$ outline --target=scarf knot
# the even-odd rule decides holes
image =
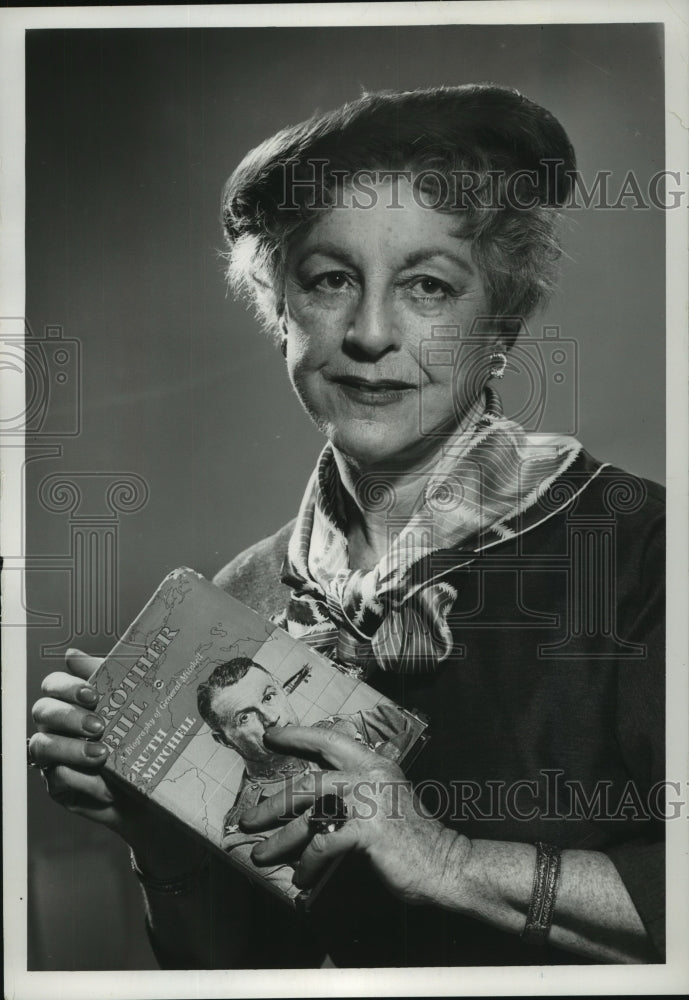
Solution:
[[[286,609],[273,621],[358,676],[366,676],[374,667],[388,671],[425,673],[436,669],[452,652],[453,640],[448,618],[458,596],[455,588],[441,577],[471,560],[484,543],[511,536],[507,522],[531,506],[582,449],[576,439],[541,435],[531,439],[519,425],[502,417],[497,394],[490,388],[468,430],[462,428],[449,438],[430,476],[418,510],[393,535],[389,550],[371,571],[350,568],[346,530],[342,517],[341,486],[332,445],[326,445],[305,491],[283,568],[282,579],[293,590]],[[434,554],[457,556],[457,566],[434,573]]]

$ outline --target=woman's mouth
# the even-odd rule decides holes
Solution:
[[[348,375],[337,375],[329,379],[336,384],[347,398],[359,403],[367,405],[387,405],[400,400],[418,387],[412,383],[395,379],[369,379]]]

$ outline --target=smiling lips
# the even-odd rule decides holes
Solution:
[[[372,380],[350,375],[331,376],[330,380],[341,388],[346,396],[355,401],[371,405],[382,405],[397,401],[416,388],[416,384],[396,379],[380,379]]]

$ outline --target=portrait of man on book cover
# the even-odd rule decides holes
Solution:
[[[210,728],[215,741],[240,755],[245,765],[239,789],[223,820],[222,846],[225,851],[240,854],[248,864],[253,865],[250,855],[255,844],[265,839],[265,835],[241,831],[240,820],[244,812],[256,806],[265,798],[280,792],[289,782],[315,767],[311,761],[275,753],[265,746],[263,736],[268,728],[300,724],[301,720],[289,698],[289,693],[309,675],[308,666],[283,683],[263,666],[248,657],[237,657],[216,666],[208,678],[197,687],[197,699],[199,714]],[[333,729],[366,746],[372,751],[395,761],[401,758],[415,740],[416,734],[408,716],[391,704],[379,703],[375,707],[348,714],[329,715],[313,724],[319,728]],[[260,868],[263,877],[279,885],[288,896],[298,896],[298,891],[292,884],[293,869],[286,864]]]

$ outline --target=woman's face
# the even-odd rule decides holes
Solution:
[[[463,341],[470,334],[474,320],[487,314],[486,292],[468,242],[460,237],[458,217],[419,206],[408,183],[402,180],[394,190],[387,184],[376,185],[377,200],[370,208],[334,208],[321,218],[289,248],[286,264],[284,329],[287,336],[287,363],[292,384],[309,414],[334,445],[360,467],[422,463],[438,446],[439,434],[454,427],[475,400],[488,375],[497,337],[484,337],[479,347],[452,341],[453,330],[436,331],[447,343],[429,344],[438,326],[459,329]]]

